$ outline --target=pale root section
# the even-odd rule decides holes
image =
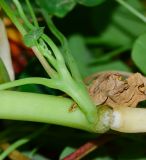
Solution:
[[[5,27],[2,20],[0,18],[0,57],[4,63],[9,75],[11,80],[14,80],[14,70],[13,70],[11,57],[9,43],[8,41],[6,32]]]
[[[103,117],[103,123],[106,125],[108,125],[110,120],[110,116],[109,112],[106,112]]]
[[[138,108],[122,107],[116,107],[118,108],[114,108],[111,120],[111,124],[110,126],[112,130],[115,130],[121,132],[131,133],[146,132],[146,109],[142,108]]]

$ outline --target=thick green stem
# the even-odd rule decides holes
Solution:
[[[31,121],[49,123],[66,126],[85,130],[92,132],[95,132],[93,124],[90,124],[85,116],[81,110],[77,107],[75,111],[69,111],[74,102],[71,100],[67,98],[52,96],[45,95],[41,94],[27,93],[12,91],[0,91],[0,118],[3,119],[20,120]]]
[[[65,92],[72,97],[79,106],[84,114],[86,115],[89,121],[89,122],[94,123],[96,121],[97,115],[97,109],[93,102],[92,102],[91,98],[88,93],[86,89],[87,88],[83,88],[85,87],[81,85],[76,83],[75,81],[71,80],[67,81],[67,78],[66,81],[67,83],[63,85],[66,85],[65,88],[66,89]]]
[[[61,81],[57,80],[55,80],[44,78],[34,77],[36,78],[26,78],[13,81],[5,83],[0,85],[0,90],[3,90],[15,87],[22,85],[31,84],[37,84],[46,86],[50,88],[58,89],[62,89],[63,87],[63,83],[62,85]]]

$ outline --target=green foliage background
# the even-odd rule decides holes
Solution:
[[[146,24],[114,0],[63,0],[36,0],[32,2],[37,15],[40,16],[39,13],[38,6],[46,10],[53,19],[56,25],[67,38],[69,43],[69,46],[79,68],[81,73],[84,78],[96,72],[111,70],[116,70],[132,72],[140,72],[146,75],[146,64],[145,66],[146,58]],[[19,149],[23,152],[31,157],[35,157],[34,160],[45,160],[44,156],[49,157],[52,159],[56,159],[59,157],[63,158],[84,143],[99,136],[99,135],[62,127],[54,126],[50,126],[48,130],[40,136],[39,140],[34,141]],[[145,134],[123,134],[125,135],[120,135],[115,139],[89,155],[84,159],[105,160],[126,160],[130,159],[135,160],[146,160],[146,151]],[[46,76],[35,57],[30,60],[29,64],[22,74],[17,75],[17,78],[32,76]],[[60,93],[53,90],[49,90],[44,87],[33,85],[31,87],[24,86],[17,89],[23,91],[57,94],[60,95]],[[132,6],[142,14],[146,14],[146,2],[137,0],[127,0],[126,2]],[[21,124],[18,130],[18,136],[26,135],[30,131],[37,131],[36,123],[29,124],[31,130],[28,130],[28,123],[17,122]],[[11,140],[10,133],[4,136],[4,137],[12,141],[17,139],[16,136]],[[59,45],[59,42],[51,34],[49,30],[46,31]],[[22,124],[27,128],[22,134],[21,132]],[[46,25],[44,21],[39,22],[42,26],[42,27]],[[3,122],[8,126],[14,122]],[[37,64],[38,68],[33,68],[34,64]],[[27,14],[27,9],[24,4],[23,6]],[[45,153],[40,149],[45,147]],[[52,156],[52,152],[56,153]]]

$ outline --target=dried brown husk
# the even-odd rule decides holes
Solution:
[[[107,105],[113,108],[116,107],[122,106],[125,107],[136,107],[140,101],[146,100],[146,78],[139,73],[131,74],[129,76],[122,74],[118,72],[105,72],[107,73],[102,73],[97,75],[96,77],[91,83],[88,88],[90,96],[91,96],[93,100],[96,105]]]

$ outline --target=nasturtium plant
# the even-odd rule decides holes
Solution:
[[[134,159],[141,160],[145,155],[145,134],[137,134],[146,132],[146,77],[142,74],[146,74],[146,69],[145,65],[146,57],[146,16],[145,18],[146,5],[144,1],[132,0],[117,0],[113,1],[103,0],[36,0],[32,1],[28,0],[0,0],[1,14],[3,20],[0,21],[2,25],[0,32],[0,120],[1,127],[0,134],[0,160],[9,159],[14,160],[27,160],[31,159],[42,160],[56,159],[67,160],[84,159],[106,160]],[[16,79],[11,81],[8,74],[10,69],[8,65],[7,61],[11,62],[11,57],[14,68]],[[15,33],[20,34],[17,38]],[[11,49],[11,56],[10,55],[9,45]],[[4,57],[9,54],[8,58]]]

